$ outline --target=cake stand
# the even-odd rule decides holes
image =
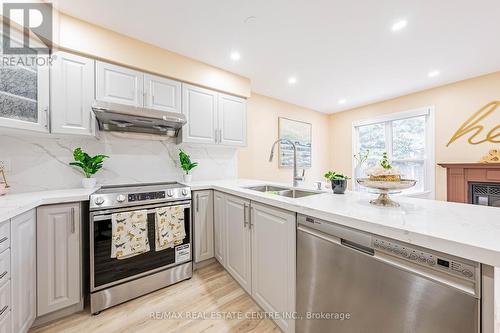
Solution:
[[[370,201],[371,204],[379,206],[390,207],[399,207],[400,205],[389,197],[389,194],[397,193],[405,189],[411,188],[416,185],[416,180],[401,179],[400,181],[375,181],[368,178],[359,178],[355,180],[361,185],[368,188],[375,190],[379,194],[378,198]]]

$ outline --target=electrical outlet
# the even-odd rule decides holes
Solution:
[[[5,173],[6,172],[10,172],[11,170],[11,163],[10,159],[0,159],[0,169],[3,169]]]

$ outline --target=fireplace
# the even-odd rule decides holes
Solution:
[[[500,207],[500,183],[469,183],[469,203],[480,205],[491,206],[496,207]]]
[[[447,201],[467,203],[500,207],[500,163],[441,163],[439,165],[447,169]]]

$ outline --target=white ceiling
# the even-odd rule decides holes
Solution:
[[[500,0],[420,0],[412,1],[390,0],[210,0],[84,0],[58,0],[58,7],[69,14],[139,39],[248,77],[252,80],[252,91],[324,112],[335,112],[420,90],[500,70]],[[400,19],[408,20],[407,28],[394,33],[390,27]],[[230,59],[230,52],[236,50],[242,55],[238,63]],[[297,77],[297,83],[292,86],[287,83],[290,76]],[[428,73],[439,69],[440,75],[429,79]],[[248,16],[256,16],[254,22],[244,23]],[[346,103],[339,106],[339,99],[347,99]]]

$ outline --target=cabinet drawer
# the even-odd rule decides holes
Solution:
[[[5,313],[10,311],[11,303],[11,294],[10,281],[9,281],[1,287],[0,288],[0,318],[2,318],[5,314]]]
[[[6,221],[0,224],[0,252],[2,252],[10,247],[10,221]]]
[[[11,314],[10,310],[6,310],[0,317],[0,333],[12,333],[11,324]]]
[[[10,278],[10,270],[11,272],[10,265],[10,249],[8,249],[0,254],[0,286],[3,286]]]

